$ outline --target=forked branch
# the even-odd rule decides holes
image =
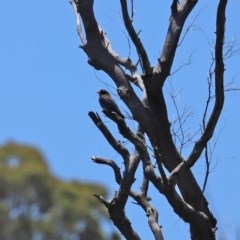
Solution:
[[[164,44],[162,50],[161,56],[160,56],[158,64],[156,67],[160,71],[163,78],[162,79],[164,80],[169,76],[173,62],[176,51],[185,21],[197,2],[197,0],[185,0],[178,4],[178,1],[174,0],[173,1],[171,9],[172,10],[168,29]]]
[[[211,138],[217,124],[223,107],[224,101],[224,73],[223,48],[224,43],[225,23],[226,18],[225,15],[227,0],[220,0],[218,7],[217,13],[216,28],[216,33],[215,56],[215,103],[206,128],[201,137],[196,143],[190,155],[187,160],[189,165],[193,166],[194,164],[200,156],[203,150],[208,142]]]

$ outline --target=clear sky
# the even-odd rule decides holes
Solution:
[[[117,187],[113,179],[113,175],[110,169],[93,164],[90,159],[92,155],[110,158],[121,164],[121,160],[111,148],[87,115],[89,111],[97,111],[111,128],[115,129],[114,124],[105,118],[101,112],[98,102],[97,91],[101,88],[107,88],[114,94],[115,87],[111,80],[104,74],[91,68],[87,63],[87,58],[79,47],[80,41],[77,35],[74,14],[68,1],[41,1],[35,2],[27,1],[16,1],[11,4],[6,1],[0,1],[0,80],[1,84],[0,105],[0,144],[12,141],[30,144],[39,148],[43,153],[49,162],[50,167],[54,174],[67,180],[76,179],[84,181],[92,181],[104,184],[113,194]],[[240,92],[227,92],[225,107],[215,137],[217,144],[213,156],[213,167],[206,193],[210,206],[218,220],[218,239],[237,239],[235,231],[240,231],[239,207],[240,189],[238,185],[240,168],[239,137],[240,110],[237,106],[240,101]],[[205,101],[206,91],[206,82],[210,60],[211,43],[214,39],[216,5],[218,1],[214,0],[210,1],[202,0],[190,16],[190,21],[198,16],[190,32],[179,49],[173,70],[186,63],[192,53],[192,63],[171,76],[171,81],[178,98],[179,107],[185,106],[189,108],[193,114],[187,127],[193,131],[198,129]],[[135,1],[135,7],[136,11],[134,23],[137,30],[141,30],[141,36],[154,66],[160,53],[169,17],[170,0],[163,5],[155,0],[148,4]],[[127,58],[129,52],[127,37],[121,17],[118,1],[104,1],[96,0],[96,14],[103,29],[107,32],[114,49]],[[160,220],[166,239],[189,239],[187,225],[174,215],[163,197],[151,191],[154,206],[159,208]],[[228,2],[226,42],[236,39],[238,48],[240,40],[239,17],[240,2],[233,0]],[[129,202],[128,208],[134,225],[144,240],[152,238],[147,226],[145,216],[141,211],[137,212],[137,206]],[[233,87],[239,87],[239,55],[226,61],[226,83],[234,81]],[[200,162],[193,169],[201,186],[204,175],[204,165]],[[170,107],[169,115],[170,119],[174,119],[175,113]],[[123,111],[128,111],[125,105],[118,103]],[[164,92],[168,95],[171,88],[169,84]],[[191,148],[185,148],[186,156]],[[141,186],[136,184],[136,191]]]

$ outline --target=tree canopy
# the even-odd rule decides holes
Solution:
[[[104,209],[93,196],[94,192],[101,193],[103,196],[107,196],[107,191],[104,187],[97,184],[89,183],[84,183],[77,181],[64,181],[54,176],[50,171],[43,155],[35,148],[31,146],[17,144],[13,142],[9,142],[0,148],[0,235],[0,239],[5,240],[34,239],[57,239],[71,240],[78,239],[100,239],[120,239],[113,231],[109,236],[103,232],[101,221],[106,220],[106,212]]]

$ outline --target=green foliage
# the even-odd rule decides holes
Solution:
[[[82,183],[77,181],[65,182],[57,178],[51,174],[44,158],[38,150],[30,146],[16,144],[12,142],[0,147],[0,240],[38,239],[62,240],[109,239],[120,239],[118,235],[114,233],[109,237],[104,236],[100,222],[106,220],[107,215],[102,205],[93,197],[93,193],[98,193],[106,198],[107,192],[105,188],[96,184]]]

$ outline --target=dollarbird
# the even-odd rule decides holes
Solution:
[[[124,119],[125,118],[124,116],[119,109],[116,103],[109,93],[109,92],[103,89],[102,89],[98,92],[97,92],[99,95],[99,102],[103,110],[107,112],[114,113],[118,114],[120,116]]]

